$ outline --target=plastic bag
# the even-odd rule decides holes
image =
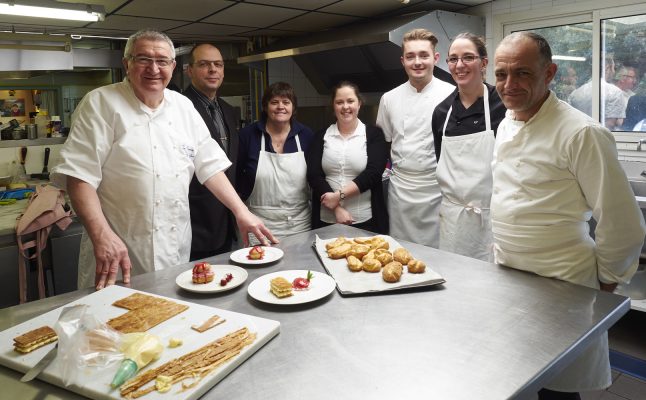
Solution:
[[[101,369],[110,367],[124,358],[123,353],[118,349],[123,335],[97,320],[94,315],[87,312],[88,305],[78,305],[64,308],[54,328],[58,336],[58,360],[62,378],[66,387],[76,382],[79,371],[89,368],[96,368]]]

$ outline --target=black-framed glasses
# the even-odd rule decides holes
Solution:
[[[470,64],[481,58],[480,56],[476,55],[465,55],[461,57],[452,56],[447,58],[446,61],[449,64],[457,64],[460,59],[465,64]]]
[[[199,60],[191,64],[201,69],[206,69],[210,67],[211,66],[216,69],[223,69],[224,67],[224,61],[219,61]]]
[[[154,63],[160,68],[166,68],[172,65],[175,60],[168,58],[152,58],[144,56],[133,56],[129,57],[138,65],[143,66],[150,66]]]

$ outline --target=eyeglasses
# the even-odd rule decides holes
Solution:
[[[153,58],[142,56],[130,56],[130,59],[134,61],[137,65],[142,66],[150,66],[155,63],[159,68],[166,68],[171,66],[174,61],[173,59],[165,58]]]
[[[206,69],[210,67],[211,66],[216,69],[223,69],[224,67],[224,63],[225,62],[221,61],[200,60],[195,62],[191,65],[197,66],[195,67],[202,69]]]
[[[457,64],[460,59],[465,64],[470,64],[474,62],[481,57],[476,55],[466,55],[462,57],[458,57],[452,56],[447,58],[446,61],[449,64]]]

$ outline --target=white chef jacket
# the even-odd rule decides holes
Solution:
[[[408,81],[384,94],[380,101],[376,124],[383,130],[386,142],[391,142],[391,160],[394,168],[417,172],[428,171],[434,175],[437,164],[431,122],[431,117],[436,106],[455,90],[455,86],[434,77],[419,93]],[[424,112],[417,112],[417,110],[424,110]]]
[[[616,146],[612,135],[608,130],[562,101],[552,92],[538,112],[527,122],[513,121],[513,112],[509,111],[498,128],[493,163],[493,190],[491,206],[496,261],[504,265],[598,289],[599,283],[628,282],[636,270],[646,230],[642,215],[617,156]],[[607,336],[603,335],[546,387],[561,391],[576,391],[600,389],[610,384],[607,342]],[[592,214],[597,222],[594,242],[589,235],[588,220]]]
[[[62,187],[66,186],[66,176],[72,176],[88,183],[97,190],[103,213],[114,231],[127,244],[133,275],[160,269],[189,261],[191,241],[191,229],[188,198],[189,185],[194,172],[201,183],[232,165],[221,148],[211,137],[207,127],[189,99],[174,91],[164,90],[164,100],[156,110],[151,109],[138,100],[128,82],[124,81],[94,90],[85,96],[74,113],[70,134],[61,152],[62,162],[52,170],[52,179]],[[79,263],[79,287],[93,286],[96,265],[90,240],[84,232]]]
[[[324,136],[324,144],[321,164],[327,182],[335,192],[341,189],[365,170],[367,163],[367,149],[366,126],[359,120],[355,130],[349,137],[343,137],[339,131],[336,123],[329,126]],[[371,190],[367,190],[355,196],[345,199],[343,207],[351,214],[356,224],[366,222],[372,218],[371,196]],[[321,221],[332,224],[336,223],[336,218],[334,212],[325,207],[321,207],[320,214]]]

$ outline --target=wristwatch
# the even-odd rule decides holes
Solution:
[[[339,202],[342,206],[344,201],[344,200],[346,196],[342,189],[340,189],[339,192],[340,200]]]

